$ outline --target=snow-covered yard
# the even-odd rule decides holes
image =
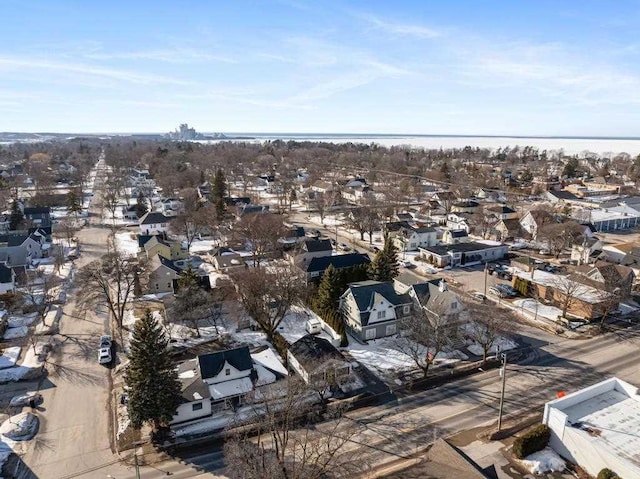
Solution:
[[[137,240],[135,234],[127,231],[128,232],[119,232],[115,234],[117,249],[123,254],[133,256],[137,255],[139,249]]]
[[[319,320],[324,324],[320,317],[313,312],[305,308],[298,306],[293,306],[288,314],[284,318],[277,331],[291,344],[295,342],[299,339],[308,334],[306,330],[306,324],[308,320],[313,318]],[[326,326],[318,336],[329,341],[333,344],[339,344],[340,337],[327,326]]]
[[[407,355],[394,348],[395,337],[382,338],[370,341],[366,344],[359,343],[351,337],[347,351],[350,355],[368,368],[383,375],[394,374],[418,370],[415,362]],[[453,364],[469,358],[463,353],[457,350],[449,352],[442,352],[437,355],[432,367],[436,367],[448,364]],[[426,346],[424,349],[424,355],[428,354]]]
[[[554,451],[548,447],[544,449],[528,456],[524,459],[519,461],[531,474],[543,474],[549,472],[563,472],[566,466],[565,461]]]
[[[21,347],[17,346],[11,346],[13,347],[8,347],[3,350],[0,356],[0,369],[4,369],[9,368],[15,366],[21,351]]]
[[[191,245],[190,251],[192,254],[203,253],[210,251],[216,247],[218,241],[212,240],[194,240]]]
[[[24,350],[24,359],[20,365],[6,368],[7,369],[0,369],[0,385],[7,382],[18,381],[25,378],[38,376],[42,371],[43,362],[39,358],[39,354],[46,343],[42,342],[37,342],[35,349],[31,346],[30,346]]]
[[[29,327],[25,325],[23,326],[15,327],[11,328],[7,328],[4,334],[4,339],[13,339],[25,337],[28,333]]]

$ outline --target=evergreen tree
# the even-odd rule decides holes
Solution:
[[[380,281],[391,281],[399,274],[398,257],[398,251],[392,240],[387,236],[385,239],[385,243],[383,249],[378,252],[370,266],[370,274],[373,280]]]
[[[200,287],[199,275],[189,266],[183,273],[178,281],[178,289],[172,309],[172,315],[193,329],[194,329],[197,337],[201,337],[199,326],[200,321],[206,318],[210,315],[210,308],[213,302],[211,295],[206,291]]]
[[[137,202],[135,207],[138,218],[142,218],[141,217],[148,212],[148,208],[146,198],[141,190],[138,194],[137,198]]]
[[[82,206],[81,199],[75,189],[73,189],[68,192],[66,199],[66,206],[69,213],[74,214],[77,219],[78,214],[82,212]]]
[[[23,212],[20,207],[17,199],[14,199],[12,203],[9,224],[9,230],[17,230],[23,225],[24,221],[24,216]]]
[[[324,272],[317,291],[313,299],[313,306],[316,312],[330,311],[334,311],[337,309],[339,297],[345,290],[342,276],[338,270],[333,265],[329,265],[327,269]]]
[[[181,384],[178,378],[176,369],[167,348],[168,342],[162,328],[148,309],[145,316],[135,323],[130,347],[129,364],[126,370],[124,377],[128,393],[127,409],[133,428],[140,429],[144,423],[150,423],[155,431],[167,425],[171,420],[181,402]]]
[[[218,169],[215,174],[211,192],[210,199],[216,210],[216,215],[218,220],[223,220],[226,210],[225,198],[227,193],[227,189],[226,178],[222,170]]]

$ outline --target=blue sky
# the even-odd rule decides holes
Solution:
[[[70,132],[166,132],[185,121],[205,132],[298,132],[640,136],[640,1],[375,1],[291,0],[269,1],[53,1],[3,0],[0,36],[0,130]]]

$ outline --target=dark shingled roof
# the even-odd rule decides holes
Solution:
[[[239,371],[245,371],[253,368],[253,363],[250,354],[249,347],[243,347],[216,352],[204,355],[198,356],[200,371],[202,378],[206,379],[214,377],[218,375],[224,366],[225,362],[227,362]]]
[[[360,321],[363,326],[368,325],[369,315],[369,311],[374,301],[377,293],[395,306],[407,304],[412,304],[412,300],[409,294],[400,294],[395,290],[393,282],[363,281],[349,284],[349,290],[352,294],[357,304],[360,315]]]
[[[170,219],[160,212],[148,212],[140,218],[140,225],[152,224],[156,224],[167,223]]]
[[[370,263],[370,259],[366,254],[356,253],[312,258],[308,263],[298,265],[302,270],[308,273],[315,272],[324,272],[331,264],[337,269],[347,268]]]
[[[11,269],[6,267],[4,264],[0,264],[0,283],[6,284],[7,283],[11,283],[12,281],[12,271]]]
[[[473,242],[468,242],[466,243],[462,243],[447,245],[440,245],[420,247],[424,250],[439,255],[444,255],[451,251],[452,252],[469,252],[478,251],[500,247],[505,245],[501,244],[497,245],[492,245],[483,243]]]
[[[180,273],[183,271],[178,267],[177,267],[173,261],[169,259],[165,258],[159,254],[156,255],[159,260],[161,264],[169,268],[178,273]]]
[[[316,367],[327,361],[333,359],[342,361],[346,360],[339,351],[325,339],[312,335],[306,335],[295,342],[289,347],[289,351],[306,370],[308,366]]]
[[[329,239],[321,239],[323,240],[315,239],[304,240],[304,249],[308,252],[332,251],[333,248]]]
[[[450,230],[450,235],[451,233],[452,238],[461,238],[469,236],[467,235],[469,234],[465,231],[467,230],[459,229],[461,230]]]
[[[29,215],[38,214],[50,214],[50,207],[43,207],[37,206],[39,207],[25,207],[23,212],[25,216]]]

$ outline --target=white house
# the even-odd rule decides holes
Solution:
[[[437,232],[435,228],[425,226],[412,222],[404,221],[391,222],[386,224],[385,228],[389,235],[389,237],[400,251],[417,251],[420,247],[436,245],[437,241]]]
[[[640,478],[640,402],[639,388],[614,377],[546,403],[544,410],[543,422],[548,425],[551,430],[550,446],[563,457],[581,467],[594,477],[604,468],[608,468],[622,478]]]
[[[210,394],[208,386],[202,379],[198,365],[198,359],[194,358],[181,363],[178,368],[178,377],[182,386],[182,402],[178,407],[171,424],[180,423],[208,416],[212,414],[212,406]]]
[[[481,241],[472,241],[453,244],[444,244],[428,247],[420,247],[420,257],[429,263],[437,267],[456,266],[463,266],[469,264],[500,260],[504,258],[508,253],[508,246],[501,243],[487,240]]]
[[[154,235],[168,232],[168,226],[170,219],[160,212],[148,212],[139,219],[140,234],[147,235]]]
[[[461,229],[466,231],[468,234],[470,231],[470,220],[471,214],[467,213],[449,213],[446,218],[446,226],[448,229],[455,230]]]

